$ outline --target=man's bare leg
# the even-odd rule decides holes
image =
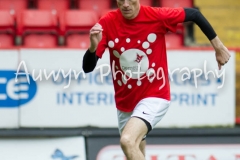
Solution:
[[[124,153],[127,158],[127,160],[145,160],[144,155],[140,149],[140,143],[141,145],[141,149],[145,148],[143,144],[142,139],[146,134],[148,130],[148,129],[145,123],[141,119],[134,117],[132,117],[127,123],[121,135],[120,142],[122,148]]]
[[[145,152],[146,140],[142,140],[139,147],[140,150],[144,156],[145,158]]]

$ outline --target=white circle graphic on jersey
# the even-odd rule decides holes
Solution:
[[[109,41],[108,44],[109,47],[112,48],[114,47],[114,42],[113,41]]]
[[[129,49],[122,53],[120,57],[120,66],[125,75],[130,76],[130,78],[134,79],[138,79],[146,73],[148,69],[149,65],[149,60],[146,54],[142,51],[138,49]],[[131,75],[129,75],[129,73],[131,70]]]
[[[149,81],[151,84],[156,76],[155,70],[153,68],[149,68],[151,69],[147,70],[147,73],[146,73]]]
[[[126,84],[127,82],[127,80],[126,75],[123,75],[122,78],[123,83]]]
[[[143,48],[145,49],[149,48],[150,45],[149,42],[144,42],[142,45]]]
[[[115,57],[119,58],[120,56],[120,54],[115,50],[114,49],[113,53],[115,56]]]
[[[121,51],[124,52],[125,50],[125,48],[123,47],[121,47]]]
[[[137,82],[138,87],[139,85],[140,87],[142,83],[139,79]]]
[[[147,38],[149,42],[153,43],[153,41],[154,43],[157,37],[156,34],[152,33],[150,34],[149,34]]]
[[[130,89],[133,87],[129,84],[128,87]]]
[[[122,82],[119,80],[118,81],[118,85],[121,86],[122,86]]]
[[[152,49],[147,49],[146,53],[149,54],[153,53],[152,52]]]
[[[141,86],[142,85],[142,81],[140,79],[144,78],[144,73],[147,77],[149,82],[152,83],[156,75],[156,70],[155,72],[154,68],[148,68],[150,67],[154,67],[157,65],[153,62],[151,62],[151,66],[149,61],[148,56],[153,53],[153,48],[151,48],[151,44],[155,42],[156,42],[157,36],[155,33],[149,33],[146,40],[140,41],[142,40],[133,41],[136,43],[141,44],[142,48],[146,50],[144,51],[134,48],[129,49],[125,48],[127,46],[118,46],[118,44],[121,40],[118,38],[113,38],[115,39],[109,41],[108,44],[109,48],[113,48],[113,54],[117,59],[118,57],[120,65],[119,67],[115,67],[117,70],[121,68],[122,72],[122,76],[121,80],[117,80],[117,84],[120,86],[125,85],[131,90],[133,86],[129,84],[127,86],[127,81],[131,79],[136,79],[137,81],[136,82],[137,86]],[[126,43],[133,43],[130,38],[126,37],[125,40]],[[120,52],[116,51],[117,47],[120,47]]]

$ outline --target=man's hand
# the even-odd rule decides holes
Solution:
[[[218,63],[219,70],[221,70],[221,66],[225,65],[229,60],[230,56],[230,54],[228,50],[225,46],[223,46],[218,49],[216,50],[215,48],[216,54],[216,59]]]
[[[89,51],[93,53],[94,52],[96,51],[98,45],[102,38],[102,30],[103,32],[102,26],[98,23],[97,23],[91,28],[90,33],[90,46]]]
[[[218,37],[216,37],[212,40],[211,41],[211,42],[216,52],[216,62],[217,60],[219,70],[221,70],[221,66],[225,65],[229,60],[231,56],[228,50],[222,43]]]

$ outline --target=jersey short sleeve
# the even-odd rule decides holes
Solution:
[[[107,31],[106,20],[107,16],[105,16],[101,18],[98,23],[102,26],[103,29],[102,34],[102,39],[99,43],[96,51],[96,55],[100,58],[101,58],[104,52],[107,47]]]
[[[167,31],[175,32],[176,30],[177,24],[180,23],[184,22],[185,17],[185,13],[184,9],[179,7],[180,8],[175,8],[161,7],[163,8],[159,8],[159,13],[160,19],[164,24],[165,28],[166,26]]]

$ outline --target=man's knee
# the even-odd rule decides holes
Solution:
[[[120,139],[120,143],[123,148],[131,148],[135,146],[136,146],[136,142],[130,135],[126,134],[124,135],[122,135]]]

